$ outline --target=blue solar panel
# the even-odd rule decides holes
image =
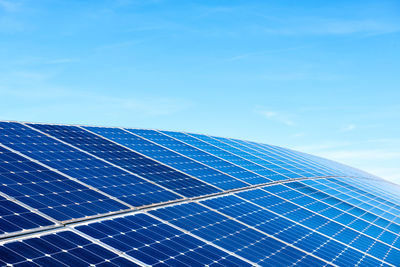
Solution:
[[[194,137],[190,143],[190,140],[186,140],[186,142],[198,147],[210,153],[218,156],[224,159],[232,162],[238,165],[255,172],[258,174],[268,178],[275,181],[283,180],[287,179],[287,177],[278,172],[273,170],[278,165],[273,165],[264,160],[251,155],[245,152],[228,145],[215,139],[205,135],[195,134],[190,134],[186,133],[185,135]],[[195,141],[196,139],[203,142],[199,142]],[[263,165],[260,164],[262,161]]]
[[[24,240],[10,242],[0,245],[0,260],[1,265],[9,264],[15,266],[116,266],[140,266],[132,262],[111,251],[104,248],[70,231],[63,231],[53,234],[49,234],[34,238],[28,238]]]
[[[17,154],[0,147],[0,180],[2,184],[0,187],[0,191],[29,206],[52,217],[57,220],[62,221],[107,213],[111,211],[117,211],[121,209],[122,205],[106,196],[55,172],[48,169]]]
[[[141,206],[170,200],[173,195],[165,190],[146,181],[138,177],[93,157],[74,148],[17,123],[0,123],[0,127],[4,130],[0,137],[0,142],[28,156],[83,182],[133,206]],[[127,209],[128,207],[116,202],[115,203],[119,209]]]
[[[331,161],[288,149],[246,141],[166,131],[141,130],[0,122],[0,265],[33,266],[39,265],[108,266],[150,265],[159,266],[243,266],[250,265],[273,266],[400,266],[400,187],[362,171]]]
[[[270,182],[271,180],[232,163],[198,149],[190,144],[188,146],[187,141],[191,142],[193,138],[182,133],[166,132],[160,132],[149,130],[134,130],[130,129],[129,131],[141,136],[184,155],[229,175],[250,184],[260,184]],[[182,142],[176,139],[182,140]]]
[[[245,183],[227,175],[210,168],[206,166],[165,148],[121,129],[93,127],[88,127],[88,129],[99,134],[119,143],[127,147],[159,161],[199,179],[215,186],[221,189],[225,190],[249,186]]]
[[[164,165],[157,163],[157,162],[116,144],[78,127],[71,126],[39,125],[32,125],[32,126],[57,138],[73,145],[94,155],[104,159],[112,163],[152,181],[153,181],[186,197],[191,197],[210,194],[218,192],[219,190]],[[147,193],[156,192],[158,198],[163,201],[176,199],[180,197],[173,193],[160,189],[157,185],[147,184],[146,189]]]
[[[22,232],[27,230],[38,229],[56,224],[39,215],[34,212],[27,209],[10,200],[0,196],[0,238],[7,235],[11,234],[15,234],[18,232]]]
[[[328,264],[314,257],[313,257],[298,249],[260,232],[230,219],[203,206],[193,203],[159,209],[149,212],[156,216],[188,231],[195,235],[214,243],[257,264],[268,266],[280,264],[287,265],[296,263],[301,264],[302,259],[305,259],[308,264],[312,262],[312,266],[322,266]]]
[[[250,266],[250,264],[213,246],[207,244],[200,240],[195,238],[145,214],[140,214],[132,216],[128,216],[77,227],[78,230],[108,245],[137,259],[146,264],[155,265],[161,262],[167,266],[198,266],[209,265],[246,266]]]
[[[268,157],[265,155],[240,144],[229,139],[228,138],[212,137],[213,139],[217,140],[225,145],[227,145],[226,149],[229,149],[233,153],[263,166],[274,171],[283,175],[289,178],[295,178],[304,177],[299,174],[293,170],[286,164],[281,164],[281,162],[277,161],[272,157]]]

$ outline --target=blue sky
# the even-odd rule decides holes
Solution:
[[[77,1],[38,1],[0,0],[0,120],[7,120],[119,126],[178,130],[247,139],[296,149],[343,162],[400,183],[400,1],[218,1]]]

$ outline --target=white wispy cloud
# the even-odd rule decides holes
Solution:
[[[282,19],[279,23],[263,27],[261,31],[268,34],[281,35],[338,35],[361,34],[373,35],[376,34],[386,34],[400,31],[400,26],[398,21],[390,21],[366,19],[351,20],[347,19],[328,18],[310,17],[305,18],[300,17],[296,18],[292,18],[285,20]]]
[[[15,1],[4,0],[0,0],[0,9],[2,9],[6,11],[7,12],[13,12],[18,10],[21,6],[22,5],[20,1],[14,0]]]
[[[345,126],[340,129],[341,132],[349,132],[355,130],[357,128],[355,124],[349,124]]]
[[[274,121],[283,124],[287,126],[291,126],[295,125],[295,123],[292,119],[290,115],[280,112],[266,109],[260,108],[256,108],[255,111],[258,114],[271,121]]]

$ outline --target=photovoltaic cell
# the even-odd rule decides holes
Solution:
[[[0,245],[0,265],[6,264],[16,266],[111,266],[140,266],[128,260],[70,231],[63,231],[57,233],[44,235],[39,237],[29,238],[23,240],[10,242]]]
[[[180,231],[145,214],[139,214],[132,216],[128,216],[77,227],[78,230],[104,243],[137,259],[146,264],[157,266],[159,265],[172,266],[250,266],[250,264],[241,260],[240,259],[189,235]]]
[[[266,235],[217,213],[195,203],[181,205],[160,209],[149,212],[156,216],[207,240],[249,260],[263,266],[285,265],[290,265],[303,259],[307,264],[312,264],[312,266],[324,266],[326,263],[301,251],[296,249]]]
[[[0,238],[11,233],[15,233],[38,228],[42,228],[46,226],[54,225],[54,223],[12,201],[0,196]],[[1,261],[1,255],[0,258]]]
[[[141,155],[121,146],[107,140],[78,127],[70,126],[48,125],[32,125],[32,126],[57,138],[71,144],[96,156],[102,158],[131,172],[139,175],[144,178],[151,180],[186,197],[191,197],[210,194],[218,192],[218,190],[200,181],[190,177],[173,169]],[[144,189],[149,192],[158,192],[156,197],[164,200],[182,198],[177,195],[168,191],[164,190],[157,186],[149,183]]]
[[[33,266],[40,265],[65,266],[129,266],[138,263],[159,266],[241,266],[258,264],[264,266],[400,266],[400,201],[399,186],[353,168],[321,158],[284,148],[246,141],[166,131],[28,124],[0,122],[0,265]],[[147,204],[159,204],[148,209]]]
[[[128,173],[120,169],[67,145],[20,124],[14,123],[6,123],[0,122],[0,127],[2,130],[0,137],[0,142],[69,176],[77,179],[93,187],[133,206],[141,206],[171,200],[171,194],[159,187],[154,186],[148,182],[134,175]],[[114,201],[114,205],[119,209],[127,209],[128,207]]]
[[[107,213],[111,211],[117,211],[123,206],[108,197],[93,190],[68,178],[46,168],[4,148],[0,147],[0,191],[17,200],[52,217],[57,220],[62,221]]]
[[[93,127],[86,127],[90,130],[138,152],[170,166],[176,169],[199,179],[207,183],[215,186],[223,190],[228,190],[248,186],[248,184],[210,168],[206,166],[165,148],[121,129]]]
[[[284,163],[285,162],[276,161],[273,157],[269,156],[269,157],[255,150],[253,150],[242,144],[232,141],[231,139],[218,137],[211,137],[233,148],[229,150],[236,154],[261,165],[265,167],[281,174],[289,178],[297,178],[304,177],[291,168],[291,166]]]
[[[132,132],[180,153],[186,156],[202,163],[238,179],[251,184],[260,184],[272,181],[271,179],[266,178],[232,163],[198,149],[192,144],[193,140],[196,141],[195,139],[182,133],[170,132],[160,132],[149,130],[129,130]]]
[[[273,169],[277,167],[261,159],[251,155],[245,152],[228,145],[215,139],[205,135],[196,134],[192,134],[186,133],[186,135],[191,136],[199,140],[203,141],[203,143],[192,142],[191,144],[196,146],[197,143],[198,147],[212,154],[214,154],[224,159],[232,162],[245,168],[255,172],[267,178],[275,181],[286,180],[287,177],[273,170]],[[261,160],[264,165],[259,164]],[[269,168],[265,167],[267,164]]]
[[[256,145],[252,143],[248,142],[242,140],[232,139],[233,141],[231,142],[237,143],[248,149],[253,153],[257,153],[257,155],[259,155],[271,161],[276,163],[301,175],[304,177],[309,177],[320,176],[318,175],[312,171],[306,168],[297,162],[292,161],[277,154],[260,147],[260,146]]]

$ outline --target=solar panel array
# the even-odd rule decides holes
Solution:
[[[399,186],[359,170],[331,161],[289,149],[247,141],[181,132],[117,128],[57,125],[12,122],[0,122],[0,265],[31,266],[242,266],[400,266],[400,191]]]

